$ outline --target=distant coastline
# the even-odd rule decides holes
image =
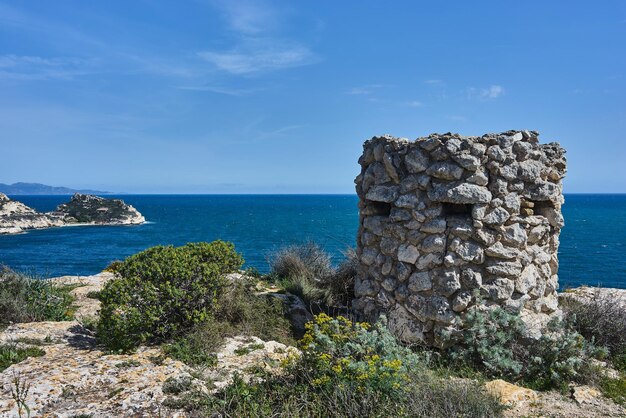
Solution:
[[[72,195],[76,193],[87,194],[103,195],[120,194],[107,191],[102,191],[87,189],[75,189],[64,187],[53,186],[37,183],[16,182],[18,183],[8,184],[0,183],[0,192],[10,196],[35,195]]]

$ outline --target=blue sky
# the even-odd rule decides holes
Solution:
[[[559,141],[568,151],[569,170],[565,192],[626,192],[626,1],[456,1],[436,2],[400,1],[151,1],[0,1],[0,182],[27,181],[81,188],[146,193],[352,193],[362,142],[374,135],[388,133],[409,138],[450,131],[470,135],[513,129],[540,130],[542,142]]]

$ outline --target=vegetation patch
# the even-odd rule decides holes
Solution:
[[[75,311],[74,299],[69,293],[77,286],[73,285],[58,285],[48,280],[20,273],[0,265],[0,324],[42,321],[64,321],[73,319]]]
[[[13,364],[18,363],[30,357],[37,357],[45,355],[45,351],[38,347],[21,347],[14,343],[0,344],[0,372],[3,371]]]
[[[618,379],[614,379],[606,378],[601,382],[600,386],[602,391],[605,396],[611,399],[618,404],[626,406],[626,374],[622,374]]]
[[[177,395],[190,389],[192,384],[192,380],[190,376],[179,376],[175,377],[170,377],[164,382],[162,387],[163,393]]]
[[[356,274],[357,259],[354,250],[350,249],[345,254],[345,259],[337,268],[333,267],[330,256],[317,244],[310,242],[308,243],[288,246],[280,250],[271,258],[270,263],[271,270],[270,277],[287,291],[301,298],[311,310],[319,312],[323,311],[330,312],[334,308],[348,306],[354,297],[353,291]]]
[[[139,361],[135,360],[128,360],[116,364],[115,367],[120,368],[128,368],[137,367],[141,365],[141,364]]]
[[[564,310],[571,319],[577,331],[587,339],[607,348],[611,359],[615,367],[622,370],[626,369],[626,308],[609,295],[597,292],[592,300],[583,303],[573,300],[565,304]]]
[[[552,321],[539,339],[535,340],[527,338],[525,326],[518,314],[509,313],[500,307],[484,310],[475,307],[468,311],[460,335],[448,337],[452,339],[450,348],[445,351],[446,360],[454,367],[470,367],[490,377],[520,382],[534,389],[566,388],[570,381],[589,383],[597,373],[589,359],[594,358],[602,358],[605,354],[605,350],[599,348],[587,341],[575,331],[570,323],[556,320]]]
[[[160,342],[182,335],[185,331],[210,318],[223,292],[226,282],[225,275],[239,269],[243,263],[242,257],[236,253],[232,244],[219,241],[209,243],[192,243],[181,247],[165,246],[154,247],[127,258],[117,269],[116,278],[106,283],[100,294],[102,304],[100,321],[98,325],[99,341],[112,350],[125,351],[133,349],[143,342]]]
[[[239,348],[234,350],[234,353],[240,356],[246,355],[253,351],[260,349],[264,349],[265,345],[261,343],[257,344],[250,344],[246,346],[243,346]]]
[[[243,279],[229,284],[217,302],[211,316],[204,321],[195,325],[189,332],[176,338],[163,346],[166,353],[176,359],[190,365],[212,367],[216,361],[215,353],[222,345],[225,338],[240,335],[255,336],[267,341],[272,340],[288,345],[295,345],[291,323],[285,316],[285,308],[282,301],[267,295],[256,295],[254,282]]]
[[[367,324],[354,323],[342,317],[334,319],[323,314],[307,325],[307,332],[299,344],[303,354],[285,360],[280,373],[263,372],[262,378],[246,382],[237,375],[231,384],[213,396],[191,391],[179,398],[168,400],[167,404],[208,416],[240,416],[259,417],[282,416],[328,416],[329,412],[338,417],[420,416],[439,417],[459,416],[470,417],[500,417],[503,407],[477,383],[446,381],[427,371],[428,359],[398,344],[386,327],[384,320],[370,328]]]

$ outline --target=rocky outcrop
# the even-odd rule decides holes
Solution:
[[[357,250],[360,263],[355,289],[354,307],[368,319],[386,311],[395,333],[406,341],[441,346],[462,322],[465,312],[480,300],[480,307],[500,306],[511,312],[519,312],[528,326],[530,336],[536,336],[553,315],[559,315],[557,299],[559,234],[564,222],[560,209],[563,202],[561,181],[566,171],[565,152],[557,143],[539,144],[537,132],[509,131],[477,137],[465,137],[455,134],[434,134],[414,141],[389,136],[375,137],[365,142],[363,154],[359,160],[362,169],[355,181],[359,197],[360,223]]]
[[[582,287],[567,289],[559,294],[559,302],[562,304],[580,304],[603,303],[610,303],[623,309],[626,310],[626,289],[608,288],[599,287],[581,286]]]
[[[298,349],[273,341],[264,341],[253,336],[236,336],[226,339],[216,354],[217,364],[213,367],[197,370],[170,358],[158,347],[141,347],[132,354],[110,354],[97,345],[93,334],[83,324],[99,312],[99,301],[89,297],[89,293],[100,290],[105,283],[115,277],[110,272],[91,276],[69,276],[52,279],[57,284],[78,286],[71,292],[76,299],[78,320],[62,322],[41,322],[13,324],[0,333],[0,344],[11,342],[25,346],[32,345],[39,346],[46,353],[40,357],[31,357],[0,372],[0,417],[17,417],[17,407],[11,395],[17,377],[30,386],[25,400],[32,416],[68,418],[83,415],[95,418],[124,417],[151,417],[156,416],[179,417],[188,416],[184,411],[170,409],[163,404],[169,395],[164,388],[166,382],[187,381],[191,387],[205,393],[214,392],[230,383],[235,374],[249,380],[259,368],[272,370],[288,357],[298,354]]]
[[[69,202],[59,205],[55,211],[46,213],[41,213],[19,202],[12,200],[0,192],[0,234],[11,234],[20,233],[30,229],[38,229],[76,224],[107,225],[123,225],[140,224],[145,222],[145,218],[133,206],[129,205],[118,199],[107,199],[92,195],[75,194]]]
[[[62,204],[57,207],[56,212],[63,214],[67,223],[84,223],[102,225],[121,225],[140,224],[145,222],[145,218],[132,206],[125,203],[119,199],[107,199],[93,195],[76,193],[72,196],[71,200],[67,203]]]
[[[0,192],[0,235],[5,234],[11,234],[20,233],[28,229],[36,229],[60,226],[64,225],[63,215],[56,215],[40,213],[20,202],[14,201],[10,199],[4,194]]]

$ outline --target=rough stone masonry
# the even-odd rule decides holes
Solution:
[[[549,319],[560,313],[557,302],[559,233],[563,225],[561,206],[564,202],[561,182],[566,172],[565,150],[556,143],[539,144],[537,131],[508,131],[476,137],[464,137],[457,134],[435,134],[412,141],[387,135],[366,140],[360,162],[362,169],[355,181],[359,197],[360,223],[357,246],[359,272],[355,287],[354,308],[370,319],[386,312],[391,329],[404,341],[443,346],[459,327],[468,308],[478,303],[480,308],[500,306],[511,312],[519,312],[531,335],[538,335]]]

